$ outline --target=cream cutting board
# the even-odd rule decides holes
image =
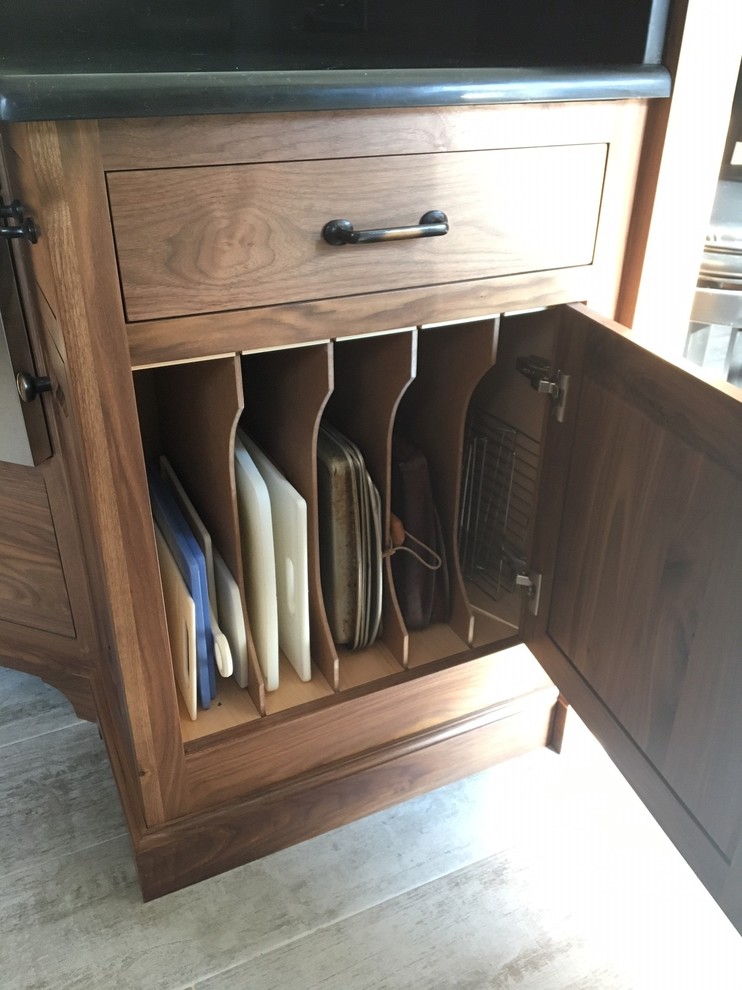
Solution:
[[[195,605],[166,541],[158,526],[154,524],[156,542],[171,652],[176,682],[183,697],[190,718],[195,721],[197,716],[197,691],[196,616]]]
[[[235,442],[235,467],[238,508],[248,616],[257,656],[264,678],[266,691],[277,690],[279,682],[279,658],[276,578],[270,498],[264,480],[242,442],[237,438]]]
[[[247,637],[240,593],[237,583],[220,554],[214,548],[213,557],[218,614],[231,649],[234,678],[240,687],[247,688],[248,682]]]
[[[220,627],[215,579],[214,550],[211,537],[167,457],[160,456],[160,465],[163,476],[170,485],[177,503],[187,522],[199,547],[204,555],[210,611],[209,620],[214,641],[216,666],[223,677],[231,677],[233,672],[233,660],[229,641]]]
[[[311,663],[308,586],[307,537],[307,505],[305,500],[257,445],[242,430],[238,430],[238,436],[256,465],[266,485],[270,501],[276,578],[279,646],[303,682],[311,680]]]

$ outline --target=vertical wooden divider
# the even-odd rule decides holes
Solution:
[[[247,635],[249,674],[247,690],[261,715],[265,713],[265,689],[252,638],[246,604],[237,502],[234,462],[235,429],[243,408],[241,371],[238,358],[229,357],[159,368],[154,371],[162,451],[168,458],[212,537],[213,542],[239,586]]]
[[[495,361],[499,319],[490,319],[458,325],[423,329],[419,333],[417,377],[407,392],[398,412],[399,429],[406,439],[423,451],[428,461],[435,498],[443,529],[449,568],[451,592],[450,627],[465,643],[471,644],[473,637],[473,615],[469,606],[459,561],[458,528],[461,477],[466,416],[471,396],[478,382]]]
[[[335,342],[335,389],[327,408],[328,419],[358,445],[362,452],[369,472],[381,495],[383,518],[383,548],[390,546],[391,456],[392,435],[397,410],[404,394],[415,376],[417,356],[417,330],[408,330],[379,336]],[[398,663],[406,667],[408,659],[408,636],[394,589],[389,558],[385,558],[384,568],[383,627],[380,637]]]
[[[319,535],[317,500],[317,438],[321,416],[333,387],[332,349],[329,343],[244,356],[242,360],[244,381],[245,429],[307,502],[310,635],[312,658],[333,690],[337,691],[339,686],[339,661],[326,616],[320,580]]]

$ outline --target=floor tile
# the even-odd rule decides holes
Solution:
[[[94,985],[122,990],[174,990],[297,939],[485,857],[504,841],[502,833],[491,826],[491,799],[499,767],[474,777],[146,905],[141,902],[127,840],[108,842],[6,877],[0,889],[0,923],[4,930],[0,961],[24,977],[13,990],[80,990]],[[525,757],[519,783],[529,774]],[[532,754],[537,762],[550,754]]]
[[[105,751],[94,726],[78,723],[3,746],[0,762],[0,974],[13,973],[12,990],[173,990],[290,989],[295,986],[350,990],[510,987],[526,990],[625,990],[737,989],[742,943],[598,746],[568,734],[564,757],[538,751],[149,904],[143,903]]]
[[[519,793],[508,771],[488,779],[472,778],[487,799],[511,802],[499,808],[513,828],[508,845],[486,859],[438,878],[351,917],[346,918],[196,985],[196,990],[236,990],[243,987],[277,990],[320,987],[324,990],[482,990],[489,987],[529,990],[671,990],[737,990],[742,969],[742,940],[599,748],[591,745],[555,764],[533,761]]]
[[[430,987],[436,990],[481,990],[488,987],[510,987],[525,990],[632,990],[620,974],[611,971],[586,943],[572,935],[559,916],[551,917],[538,907],[527,866],[518,876],[516,858],[504,854],[447,876],[385,903],[197,985],[196,990],[243,990],[248,986],[268,990],[304,990],[308,987],[330,990],[417,990]]]
[[[35,677],[8,669],[0,668],[0,747],[5,745],[72,725],[78,721],[69,702],[62,694]]]
[[[0,870],[3,875],[37,869],[50,859],[82,849],[121,833],[126,828],[103,744],[94,725],[81,722],[56,732],[31,738],[0,749]]]

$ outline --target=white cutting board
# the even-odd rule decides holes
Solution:
[[[257,656],[263,675],[267,692],[276,690],[279,683],[279,659],[276,578],[270,500],[266,485],[251,457],[240,440],[235,439],[235,467],[238,508],[248,616]]]
[[[307,546],[307,505],[305,500],[287,480],[272,462],[243,431],[238,430],[238,436],[255,463],[266,485],[270,500],[276,575],[279,645],[303,682],[311,680],[311,670]]]
[[[218,617],[218,606],[215,580],[214,551],[211,537],[184,488],[167,458],[163,454],[160,458],[160,466],[163,476],[170,486],[176,501],[196,541],[204,556],[210,609],[209,620],[214,641],[216,667],[223,677],[231,677],[233,672],[233,661],[229,641],[220,628]]]
[[[218,615],[229,643],[233,665],[233,676],[240,687],[246,688],[248,684],[247,640],[241,598],[238,585],[218,551],[213,550],[214,570]]]
[[[170,645],[176,682],[183,697],[190,718],[195,721],[197,716],[197,687],[196,616],[195,605],[175,560],[159,527],[155,523],[154,527]]]

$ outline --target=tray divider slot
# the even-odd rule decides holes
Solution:
[[[502,632],[516,632],[522,624],[525,599],[514,584],[515,573],[503,552],[504,544],[520,558],[530,560],[541,464],[541,443],[551,412],[551,404],[533,389],[527,379],[515,370],[518,356],[536,355],[545,358],[553,366],[557,322],[553,311],[546,310],[532,313],[513,314],[502,317],[498,338],[497,363],[485,374],[473,394],[469,409],[470,449],[482,442],[475,487],[481,494],[472,493],[472,499],[480,497],[489,510],[481,515],[482,526],[475,514],[462,525],[462,566],[468,593],[475,615],[475,645],[490,641]],[[506,500],[501,497],[509,474],[510,490]],[[504,451],[499,438],[506,438],[511,451]]]
[[[308,580],[311,649],[313,661],[334,691],[339,689],[339,661],[329,628],[321,589],[317,497],[317,438],[321,417],[333,387],[332,351],[329,343],[242,356],[245,407],[243,427],[307,502]]]
[[[154,372],[159,414],[161,449],[168,458],[239,587],[247,637],[249,673],[247,689],[259,713],[265,714],[265,696],[264,683],[254,647],[246,604],[234,466],[234,446],[236,426],[243,409],[241,371],[238,359],[229,357],[159,368]]]
[[[472,644],[474,632],[474,617],[469,604],[459,560],[458,527],[462,465],[466,419],[470,399],[478,382],[495,361],[499,322],[497,318],[456,325],[424,329],[419,334],[417,375],[399,409],[398,420],[399,430],[408,441],[421,449],[428,461],[437,509],[441,520],[449,567],[451,602],[449,626],[465,644]]]
[[[328,419],[352,440],[362,451],[367,468],[381,496],[383,518],[382,529],[382,547],[390,547],[391,462],[392,436],[397,409],[415,375],[417,355],[417,329],[335,343],[335,388],[327,410]],[[383,624],[380,639],[401,667],[406,667],[408,660],[408,636],[393,586],[389,556],[384,560]]]

